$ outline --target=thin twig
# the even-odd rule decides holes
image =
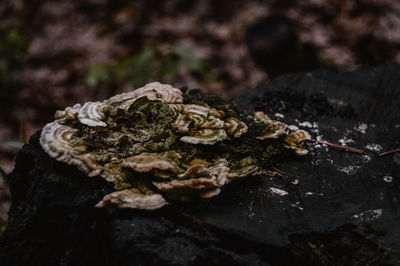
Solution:
[[[272,167],[272,169],[273,169],[277,172],[282,175],[286,175],[284,174],[286,173],[280,170],[275,167]]]
[[[380,158],[380,156],[384,156],[390,154],[398,152],[400,152],[400,148],[398,148],[393,150],[385,152],[384,152],[378,155]]]
[[[320,141],[311,139],[309,141],[321,144],[324,144],[333,147],[337,148],[342,149],[353,152],[360,154],[365,154],[366,152],[360,149],[355,148],[347,146],[331,143],[324,141]]]
[[[213,237],[215,236],[211,233],[200,219],[193,215],[188,215],[187,218],[188,216],[191,220],[191,221],[195,223],[195,225],[199,226],[203,231],[207,237]]]

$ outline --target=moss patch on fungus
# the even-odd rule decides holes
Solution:
[[[236,110],[235,107],[217,98],[213,98],[209,104],[191,96],[184,97],[182,91],[167,85],[154,82],[134,91],[117,95],[102,102],[89,102],[82,106],[78,104],[56,113],[56,120],[44,127],[40,141],[45,151],[55,159],[77,167],[89,176],[99,175],[114,184],[116,191],[104,198],[96,207],[155,209],[167,204],[164,196],[181,199],[196,196],[207,198],[219,194],[222,187],[236,179],[257,175],[268,169],[279,157],[285,148],[293,149],[299,154],[306,154],[300,145],[304,138],[304,134],[287,135],[286,126],[281,122],[270,120],[264,113],[258,113],[251,117],[247,117]],[[268,133],[274,137],[265,137]],[[301,139],[295,137],[301,135]]]

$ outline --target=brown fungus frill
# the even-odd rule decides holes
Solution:
[[[290,133],[285,139],[286,147],[295,150],[296,154],[299,155],[306,155],[308,154],[308,150],[302,147],[301,146],[302,143],[308,140],[312,140],[310,135],[307,131],[303,130],[297,130],[297,131]]]
[[[270,119],[265,113],[261,112],[254,112],[254,119],[265,124],[265,128],[266,134],[255,138],[259,140],[276,139],[280,138],[281,136],[285,136],[284,140],[285,144],[284,146],[289,149],[293,149],[297,155],[302,156],[308,154],[308,150],[301,146],[306,140],[311,140],[311,136],[307,131],[303,130],[297,130],[288,134],[287,130],[287,125],[282,122]]]
[[[167,204],[166,200],[159,194],[144,195],[137,189],[133,188],[131,189],[126,189],[114,192],[105,196],[102,201],[101,201],[95,206],[100,208],[104,207],[112,210],[116,208],[116,207],[121,208],[132,208],[152,210],[160,208]]]
[[[282,135],[286,134],[286,131],[287,125],[279,121],[273,120],[270,119],[265,113],[261,112],[255,112],[254,117],[256,121],[260,121],[266,125],[266,134],[262,136],[258,136],[256,139],[260,140],[271,139],[276,139],[280,137]]]
[[[167,204],[164,196],[181,199],[196,196],[207,198],[219,194],[223,186],[236,179],[260,174],[262,170],[255,155],[248,152],[236,153],[236,139],[240,139],[248,131],[248,127],[235,112],[213,108],[204,103],[196,104],[184,104],[184,98],[181,91],[169,85],[153,82],[139,89],[114,96],[102,102],[88,102],[82,105],[77,104],[62,111],[57,111],[55,115],[56,120],[46,125],[42,131],[40,142],[45,152],[57,160],[76,167],[89,176],[99,175],[108,181],[113,183],[116,191],[106,196],[95,206],[109,209],[122,208],[157,209]],[[259,113],[254,116],[258,122],[266,124],[269,137],[262,136],[257,139],[278,138],[281,134],[286,134],[284,124],[280,122],[270,120],[264,113]],[[293,138],[292,133],[284,140],[289,148],[299,148],[300,140]]]

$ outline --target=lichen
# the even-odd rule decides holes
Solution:
[[[237,112],[230,104],[219,102],[211,106],[204,102],[190,101],[189,97],[185,99],[181,91],[171,86],[154,82],[134,91],[116,95],[102,102],[87,102],[82,106],[78,104],[55,113],[56,120],[46,125],[42,131],[40,142],[44,150],[54,159],[76,167],[89,176],[100,176],[113,184],[116,191],[106,196],[96,206],[110,209],[123,208],[156,209],[168,204],[165,198],[185,199],[196,197],[208,198],[219,194],[224,186],[235,180],[261,174],[263,169],[269,167],[285,148],[293,149],[299,154],[305,154],[300,145],[306,135],[295,132],[287,135],[285,124],[268,118],[264,113],[256,112],[252,120]]]

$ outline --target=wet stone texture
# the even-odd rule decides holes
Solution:
[[[286,123],[291,130],[304,129],[318,142],[309,143],[307,156],[294,156],[275,165],[275,172],[268,176],[255,176],[227,185],[218,197],[187,202],[174,201],[160,209],[151,211],[130,209],[120,209],[112,213],[93,206],[114,190],[112,184],[99,177],[88,177],[77,169],[50,158],[42,149],[39,143],[40,132],[33,135],[30,142],[20,151],[10,182],[13,203],[9,215],[9,223],[0,241],[0,260],[2,265],[271,265],[331,265],[400,264],[400,153],[394,153],[384,156],[376,155],[400,147],[400,65],[372,69],[341,73],[321,71],[279,77],[233,100],[243,112],[263,111],[273,119]],[[354,147],[367,152],[360,154],[326,146],[323,141]],[[215,98],[192,91],[191,96],[212,103]]]

